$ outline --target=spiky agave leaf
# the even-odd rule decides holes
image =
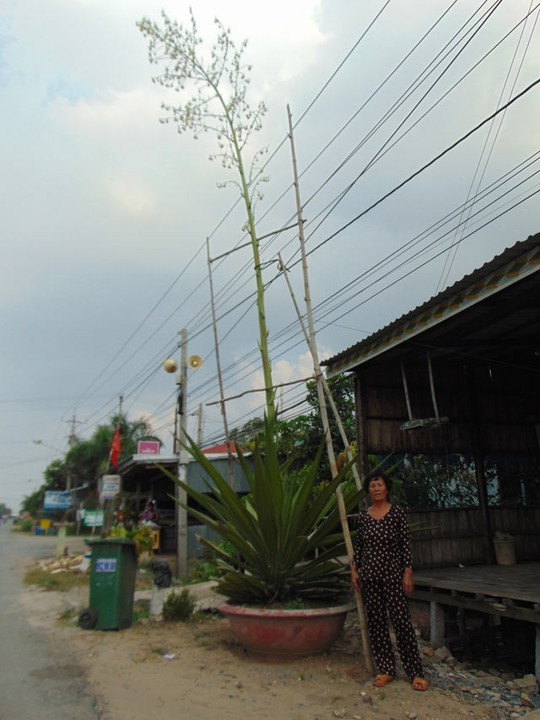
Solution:
[[[345,553],[335,492],[350,466],[345,466],[340,474],[314,495],[313,489],[324,446],[320,448],[311,466],[298,483],[288,474],[288,464],[280,463],[272,421],[265,417],[264,425],[265,451],[256,442],[251,464],[238,447],[238,457],[251,491],[250,499],[240,499],[217,469],[190,439],[188,449],[209,478],[205,481],[209,494],[202,493],[181,482],[172,473],[166,473],[201,508],[196,510],[183,505],[193,515],[234,548],[234,554],[220,548],[210,540],[201,538],[200,542],[216,554],[223,574],[216,587],[217,591],[240,603],[268,604],[274,601],[285,602],[295,599],[333,601],[343,595],[349,585],[348,569],[337,559]],[[345,500],[347,511],[358,505],[361,494],[355,491],[346,494]]]

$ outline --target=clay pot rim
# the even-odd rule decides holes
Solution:
[[[354,610],[355,604],[351,602],[336,605],[313,608],[299,608],[295,609],[279,608],[271,608],[259,606],[237,605],[230,602],[226,602],[216,608],[224,615],[251,617],[284,618],[312,617],[338,615]]]

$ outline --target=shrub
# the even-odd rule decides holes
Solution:
[[[186,622],[192,616],[194,609],[194,601],[187,589],[183,589],[180,593],[171,592],[164,602],[163,609],[163,616],[164,620],[178,622]]]
[[[195,584],[217,579],[220,575],[219,568],[215,562],[207,562],[199,561],[192,566],[188,579],[188,584]]]

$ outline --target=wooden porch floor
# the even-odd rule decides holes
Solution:
[[[418,589],[430,588],[437,590],[496,599],[509,602],[513,601],[533,609],[540,611],[540,562],[529,562],[506,566],[492,565],[479,565],[463,567],[452,567],[432,569],[423,569],[414,571],[414,582]]]
[[[412,599],[430,602],[430,639],[434,644],[439,645],[445,643],[445,614],[443,608],[449,606],[482,613],[492,617],[492,622],[497,623],[503,618],[530,622],[535,645],[534,661],[536,678],[540,681],[540,562],[528,562],[508,566],[484,565],[417,570],[414,574],[415,589]]]

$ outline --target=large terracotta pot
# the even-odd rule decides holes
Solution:
[[[226,603],[217,609],[228,618],[233,635],[254,659],[270,662],[284,662],[324,652],[328,650],[341,634],[347,614],[354,606],[350,604],[324,608],[288,610],[238,606]]]

